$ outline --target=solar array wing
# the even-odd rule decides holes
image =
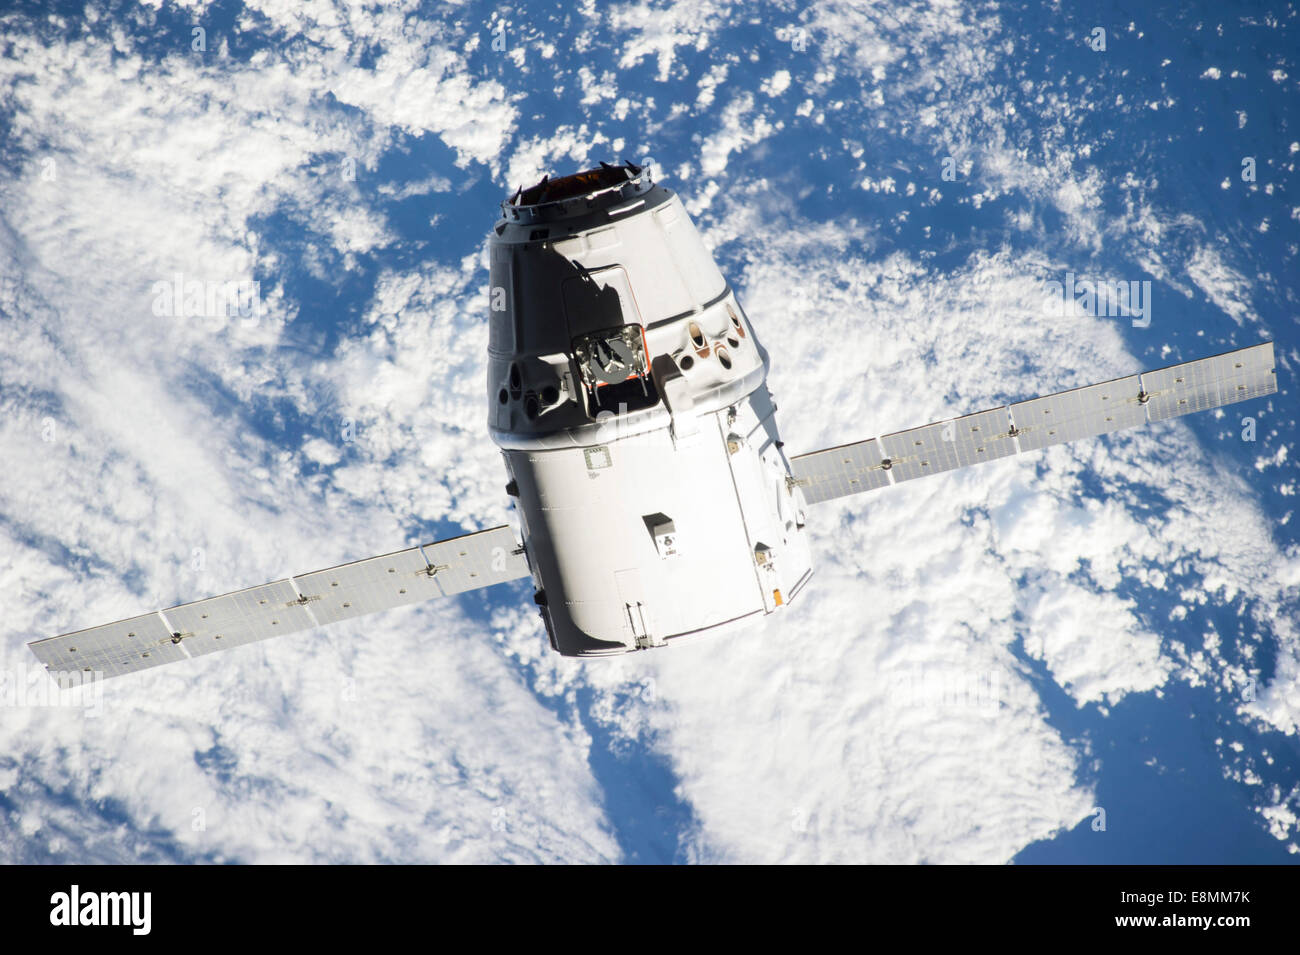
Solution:
[[[1277,391],[1273,344],[1267,342],[1202,359],[1037,398],[991,410],[790,458],[791,478],[811,504],[993,459],[1105,433],[1271,394]]]
[[[528,565],[510,527],[500,527],[358,561],[104,625],[29,643],[34,653],[52,674],[95,672],[112,677],[354,617],[441,596],[450,595],[527,576]]]
[[[806,454],[791,460],[791,467],[802,485],[806,502],[811,504],[885,486],[890,483],[887,470],[881,465],[884,458],[876,438]]]
[[[191,656],[198,656],[284,634],[312,628],[317,623],[301,603],[291,583],[286,579],[178,606],[160,612]]]
[[[101,626],[69,633],[29,644],[38,659],[53,674],[82,671],[103,673],[106,678],[186,659],[188,655],[174,637],[159,613],[154,612]]]
[[[881,441],[890,463],[890,470],[895,482],[910,480],[932,474],[969,466],[1015,453],[1016,449],[1010,435],[1010,425],[1006,408],[1003,407],[884,436]]]
[[[1029,451],[1146,423],[1145,411],[1139,399],[1141,388],[1139,375],[1130,376],[1012,404],[1010,410],[1021,451]]]
[[[529,568],[512,532],[506,525],[490,530],[454,538],[295,577],[293,581],[320,623],[324,624],[442,596],[451,595],[527,576]]]
[[[529,570],[521,549],[515,542],[513,532],[507,527],[503,526],[479,535],[469,535],[477,538],[472,541],[462,537],[425,545],[424,552],[430,564],[437,572],[437,579],[446,594],[455,594],[527,576]]]
[[[374,557],[295,577],[294,581],[314,615],[322,625],[445,595],[435,575],[428,574],[429,565],[419,546],[390,554]]]
[[[1150,420],[1156,421],[1217,407],[1270,394],[1277,391],[1273,347],[1270,342],[1191,362],[1143,373],[1141,378]]]

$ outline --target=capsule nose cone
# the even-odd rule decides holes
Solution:
[[[554,179],[547,175],[532,187],[520,187],[502,206],[503,218],[518,219],[522,213],[531,211],[534,219],[543,207],[554,206],[576,199],[591,199],[602,193],[613,193],[612,200],[618,200],[630,185],[633,193],[646,190],[651,184],[648,172],[642,167],[626,162],[621,165],[612,165],[602,161],[598,167]]]

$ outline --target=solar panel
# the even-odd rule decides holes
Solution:
[[[794,457],[790,461],[792,475],[802,488],[806,503],[811,504],[885,486],[890,483],[886,469],[882,467],[883,455],[876,440],[872,439]]]
[[[1009,434],[1010,422],[1005,407],[977,413],[887,435],[880,439],[890,464],[895,483],[976,464],[1016,453],[1016,447]]]
[[[29,646],[51,673],[92,670],[112,677],[366,614],[529,576],[528,564],[509,527],[500,527],[294,577],[85,630],[33,642]]]
[[[319,622],[324,624],[442,596],[447,596],[527,576],[529,569],[510,529],[504,526],[294,577],[295,583]]]
[[[186,659],[189,655],[173,637],[164,620],[156,611],[147,614],[34,642],[29,645],[38,659],[53,673],[84,671],[102,672],[106,678]]]
[[[503,526],[492,530],[424,545],[423,551],[431,566],[437,571],[436,578],[445,593],[451,595],[527,576],[529,572],[527,563],[515,540],[513,532],[507,527]]]
[[[298,594],[287,579],[163,610],[163,617],[181,637],[184,647],[194,657],[288,633],[309,629],[317,623],[304,606],[298,602]]]
[[[791,458],[791,474],[811,504],[1006,456],[1018,451],[1028,451],[1275,393],[1277,389],[1272,342],[1268,342],[1198,360],[1024,401],[1004,407]]]
[[[1138,374],[1012,404],[1009,409],[1016,428],[1020,450],[1028,451],[1142,424],[1146,421],[1145,411],[1139,400],[1141,385]]]
[[[1272,342],[1230,352],[1141,374],[1142,389],[1149,396],[1146,405],[1151,421],[1157,421],[1275,393],[1277,389]]]
[[[387,555],[374,557],[295,577],[294,581],[321,625],[445,595],[434,578],[427,574],[428,566],[419,546]]]

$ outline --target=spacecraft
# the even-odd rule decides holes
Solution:
[[[777,427],[777,408],[766,386],[770,360],[736,295],[719,270],[676,193],[653,180],[650,168],[624,163],[546,180],[505,200],[489,241],[489,337],[486,378],[487,430],[504,457],[507,493],[516,505],[523,541],[506,525],[377,556],[31,643],[32,651],[52,674],[117,676],[429,599],[529,577],[552,649],[569,656],[602,656],[655,648],[752,623],[799,600],[814,571],[807,531],[808,510],[823,502],[1058,444],[1273,394],[1277,390],[1271,342],[808,453],[787,455]]]

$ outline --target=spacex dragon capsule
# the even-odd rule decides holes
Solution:
[[[604,655],[655,646],[774,612],[799,594],[812,573],[802,493],[790,475],[767,386],[768,356],[678,197],[637,167],[607,166],[536,185],[502,204],[503,214],[490,239],[490,325],[487,375],[490,435],[503,452],[540,606],[553,648],[565,655]]]

